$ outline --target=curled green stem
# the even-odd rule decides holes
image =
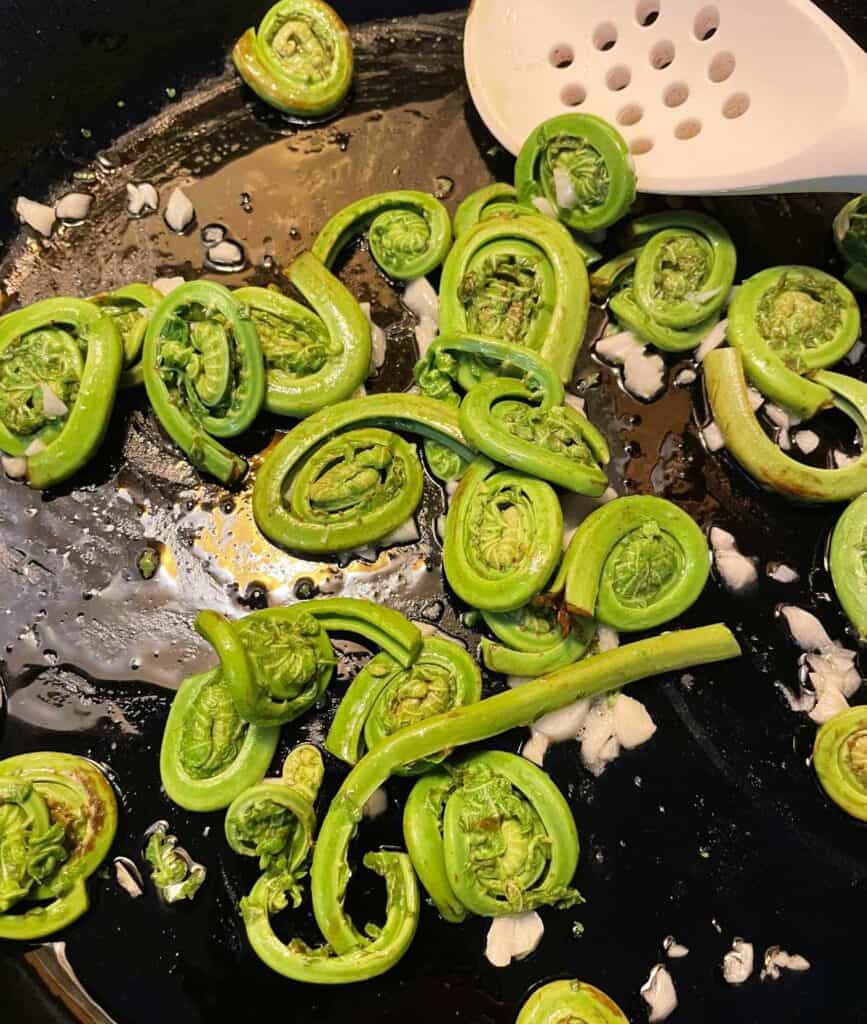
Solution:
[[[532,603],[510,613],[498,613],[482,612],[485,622],[500,642],[495,642],[485,637],[481,640],[480,649],[485,666],[492,671],[519,677],[536,677],[566,666],[582,658],[588,651],[595,629],[593,620],[571,619],[565,632],[554,609],[543,605],[536,607]]]
[[[521,1009],[515,1024],[628,1024],[628,1019],[621,1009],[602,991],[590,984],[575,980],[559,980],[544,985],[536,990]]]
[[[816,737],[813,753],[813,765],[822,786],[830,798],[849,815],[863,821],[867,821],[867,707],[857,706],[836,714],[822,726]]]
[[[143,373],[141,358],[144,341],[150,317],[163,299],[163,295],[150,285],[138,283],[125,286],[93,296],[89,301],[98,307],[102,313],[113,321],[120,335],[123,347],[123,368],[119,380],[119,387],[124,390],[143,384]]]
[[[847,616],[858,632],[859,639],[867,639],[867,494],[862,494],[847,507],[840,517],[834,529],[831,540],[829,563],[834,587],[838,598]]]
[[[862,194],[855,197],[845,204],[835,217],[833,225],[834,240],[838,250],[848,267],[844,279],[851,288],[862,293],[867,292],[867,196]]]

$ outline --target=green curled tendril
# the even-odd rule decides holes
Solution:
[[[270,453],[258,471],[253,491],[253,511],[258,528],[273,542],[291,550],[319,554],[344,551],[378,540],[405,522],[419,503],[422,487],[422,471],[415,450],[391,430],[376,429],[376,424],[413,432],[445,444],[463,458],[474,457],[460,432],[458,413],[451,405],[422,396],[398,394],[379,394],[342,402],[313,414],[288,433]]]
[[[547,483],[511,470],[499,471],[490,460],[479,456],[466,470],[447,512],[443,553],[443,566],[448,583],[460,598],[475,608],[498,612],[512,611],[522,606],[543,589],[557,564],[562,547],[562,510],[555,491]]]
[[[89,905],[85,880],[99,868],[114,840],[118,816],[117,802],[111,785],[97,765],[83,757],[57,752],[37,752],[19,755],[0,761],[0,939],[25,940],[41,939],[67,926],[85,913]]]
[[[823,789],[834,802],[851,816],[867,822],[867,706],[857,706],[839,713],[823,724],[816,737],[813,753],[813,765]]]
[[[867,494],[862,494],[847,507],[840,517],[834,529],[831,540],[829,559],[830,570],[835,591],[845,613],[858,632],[859,639],[867,639]]]
[[[447,336],[476,335],[531,348],[552,366],[562,381],[569,381],[585,334],[589,308],[589,285],[586,267],[567,229],[549,218],[531,213],[484,218],[458,237],[443,267],[440,289],[440,333]],[[462,383],[467,390],[478,371],[471,370]]]
[[[519,677],[536,677],[566,666],[582,658],[587,653],[596,625],[590,620],[570,620],[565,631],[554,608],[543,605],[537,606],[531,603],[509,613],[481,612],[485,622],[499,642],[483,637],[479,644],[484,664],[489,670]]]
[[[353,74],[353,51],[349,30],[334,10],[321,0],[280,0],[265,15],[258,29],[250,28],[239,39],[232,52],[234,64],[246,84],[266,103],[287,114],[303,118],[313,118],[327,115],[342,103],[350,87]]]
[[[481,700],[481,676],[475,660],[456,642],[436,637],[428,637],[423,642],[420,654],[410,666],[404,667],[388,654],[380,653],[364,666],[353,681],[342,700],[326,739],[326,748],[343,761],[354,765],[368,751],[396,732],[432,716]],[[436,756],[400,769],[397,774],[419,774],[443,760],[451,751],[445,750]]]
[[[256,725],[278,725],[293,720],[313,705],[324,693],[331,679],[336,658],[328,635],[329,631],[349,632],[367,639],[387,652],[402,665],[410,665],[420,651],[422,639],[419,630],[398,612],[370,601],[348,598],[325,598],[255,612],[233,623],[215,611],[202,611],[196,616],[195,629],[214,646],[220,658],[222,675],[238,713],[243,719]]]
[[[732,633],[722,624],[653,637],[599,654],[517,688],[431,718],[393,734],[366,755],[350,772],[329,808],[321,828],[314,853],[311,878],[314,913],[320,929],[335,954],[335,974],[351,962],[355,969],[353,977],[326,975],[327,962],[315,957],[305,961],[290,957],[272,966],[295,979],[319,984],[374,977],[389,969],[405,954],[413,938],[418,915],[417,888],[409,857],[398,851],[367,856],[387,858],[395,877],[389,887],[388,922],[376,942],[357,930],[344,910],[344,898],[351,875],[347,854],[366,802],[399,768],[435,755],[444,749],[482,741],[529,723],[580,698],[614,690],[638,679],[737,656],[741,651]],[[382,872],[382,862],[371,865]]]
[[[542,986],[536,990],[523,1006],[515,1024],[629,1024],[628,1019],[621,1009],[602,991],[588,983],[575,980],[559,980]]]
[[[12,457],[27,457],[27,484],[40,490],[61,483],[76,473],[90,460],[104,438],[113,407],[123,356],[121,341],[115,325],[92,304],[80,299],[47,299],[0,318],[0,451]]]
[[[852,199],[843,206],[834,219],[833,232],[836,247],[848,266],[844,279],[851,288],[862,293],[867,292],[867,196],[862,194]]]
[[[183,284],[166,296],[151,318],[145,339],[143,357],[144,379],[148,397],[163,427],[197,468],[228,484],[237,482],[246,472],[246,462],[223,446],[217,439],[239,436],[251,425],[263,404],[265,389],[264,363],[254,324],[247,311],[222,284],[200,281]]]
[[[729,341],[741,354],[748,379],[767,397],[806,419],[832,404],[833,395],[817,378],[807,379],[803,375],[832,365],[844,356],[854,344],[860,334],[860,311],[850,290],[828,274],[811,267],[783,266],[763,270],[744,282],[731,302],[728,320]]]
[[[448,401],[458,397],[453,384],[460,379],[460,359],[468,356],[499,372],[502,376],[487,376],[472,386],[460,405],[460,426],[468,443],[494,461],[578,493],[596,496],[603,494],[608,480],[600,465],[609,462],[609,450],[603,437],[583,414],[565,403],[565,392],[554,370],[532,350],[475,336],[449,337],[440,335],[414,369],[422,393]]]
[[[168,904],[194,899],[205,880],[207,871],[203,864],[197,863],[183,847],[179,846],[177,836],[173,834],[167,821],[159,820],[147,830],[144,857],[151,867],[151,878],[161,900]]]
[[[366,232],[371,254],[379,267],[390,277],[397,280],[409,280],[423,276],[438,267],[446,257],[452,240],[451,222],[447,211],[441,202],[428,193],[406,190],[400,190],[375,194],[354,202],[333,216],[320,231],[311,250],[330,269],[340,252],[356,238]]]
[[[130,284],[111,291],[95,295],[89,301],[100,309],[102,313],[113,321],[120,335],[123,347],[123,368],[119,380],[119,387],[123,390],[141,385],[143,381],[141,358],[144,341],[150,317],[163,299],[163,295],[149,284]]]
[[[495,182],[470,193],[458,206],[453,219],[453,230],[455,238],[460,237],[482,220],[488,217],[500,215],[509,215],[524,211],[519,210],[516,190],[511,184]]]
[[[279,738],[279,728],[275,726],[256,726],[245,721],[238,712],[219,668],[186,678],[174,698],[163,735],[160,756],[160,770],[163,787],[174,802],[188,810],[203,812],[224,809],[240,793],[263,778],[273,757]]]
[[[539,200],[545,200],[564,223],[577,231],[591,232],[608,227],[624,215],[635,198],[636,180],[628,147],[619,132],[607,122],[595,116],[582,114],[562,114],[541,123],[526,139],[518,155],[515,167],[515,184],[520,202],[528,206]]]
[[[670,621],[691,606],[701,593],[709,575],[710,557],[704,534],[692,518],[672,502],[653,496],[629,496],[616,499],[597,509],[582,522],[573,536],[551,588],[553,595],[562,594],[566,609],[573,615],[597,620],[623,632],[649,629]]]
[[[706,389],[713,416],[728,449],[747,473],[763,486],[794,500],[805,502],[839,502],[853,500],[867,490],[867,451],[863,450],[857,460],[846,467],[832,470],[811,467],[787,456],[765,433],[752,408],[741,353],[733,347],[709,352],[703,363]],[[867,385],[846,375],[822,370],[814,374],[814,381],[831,396],[834,405],[852,419],[862,438],[867,438]]]
[[[406,803],[403,822],[404,840],[420,881],[440,913],[447,921],[460,922],[469,913],[492,917],[523,912],[543,906],[571,907],[583,900],[570,885],[578,865],[579,844],[572,813],[562,794],[545,772],[522,757],[494,750],[474,754],[418,780]]]
[[[370,324],[350,292],[310,253],[303,253],[285,271],[289,280],[312,306],[311,310],[273,288],[243,287],[234,292],[235,299],[246,307],[255,327],[264,358],[266,377],[264,408],[279,415],[301,418],[327,405],[350,398],[369,373],[371,344]]]

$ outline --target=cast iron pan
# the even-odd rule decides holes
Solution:
[[[250,953],[236,906],[254,874],[221,840],[221,815],[190,815],[171,804],[159,789],[156,757],[174,686],[212,657],[190,629],[196,607],[247,609],[290,598],[300,579],[325,591],[372,596],[473,643],[459,623],[460,606],[443,588],[435,521],[444,508],[439,486],[428,480],[418,542],[341,565],[297,561],[264,543],[251,525],[248,490],[233,494],[199,480],[160,431],[141,396],[123,396],[102,454],[71,487],[43,495],[0,482],[0,665],[5,698],[0,717],[0,756],[46,747],[79,752],[108,765],[123,805],[116,854],[141,862],[142,833],[164,817],[210,874],[194,905],[163,908],[149,884],[138,901],[117,887],[111,863],[92,886],[93,910],[52,945],[0,954],[2,1020],[15,1021],[215,1022],[275,1018],[292,1021],[510,1024],[527,993],[541,981],[576,975],[608,991],[636,1022],[646,1015],[637,992],[670,933],[691,948],[673,967],[684,1022],[867,1022],[860,933],[867,909],[865,832],[823,799],[806,761],[816,727],[790,711],[775,682],[795,683],[797,654],[774,612],[782,600],[813,609],[835,637],[846,631],[824,567],[825,544],[837,510],[797,509],[760,493],[724,456],[706,457],[697,435],[703,396],[673,387],[652,406],[626,396],[613,373],[584,355],[574,381],[613,447],[612,482],[620,493],[657,493],[680,503],[703,524],[730,528],[746,555],[796,566],[801,580],[784,587],[765,576],[750,596],[730,596],[715,578],[680,625],[725,621],[736,630],[746,652],[741,661],[634,686],[659,727],[655,738],[593,779],[581,765],[574,743],[553,748],[546,765],[572,804],[583,845],[577,882],[588,902],[570,912],[543,911],[546,933],[538,953],[506,970],[493,969],[482,956],[487,921],[448,926],[426,907],[416,941],[400,966],[379,980],[338,990],[303,987],[274,976]],[[360,195],[395,187],[440,190],[451,210],[465,194],[494,178],[511,179],[511,161],[485,132],[468,99],[460,63],[463,13],[400,12],[397,5],[339,4],[355,24],[358,78],[349,108],[329,125],[299,129],[252,98],[224,65],[231,39],[262,15],[265,3],[81,0],[35,5],[6,3],[0,120],[0,230],[8,243],[0,268],[4,307],[60,293],[84,295],[129,281],[176,273],[203,276],[199,234],[177,239],[155,217],[131,223],[124,212],[124,183],[148,179],[166,196],[174,181],[187,185],[201,225],[220,221],[245,246],[250,265],[225,284],[278,282],[280,268],[307,246],[329,214]],[[700,201],[735,235],[743,275],[776,262],[803,262],[834,268],[828,229],[840,198],[792,197]],[[415,356],[411,317],[361,250],[339,268],[342,276],[388,330],[389,356],[374,390],[406,388]],[[90,221],[43,246],[16,234],[11,197],[61,195],[73,180],[97,196]],[[719,964],[734,935],[806,955],[812,971],[731,989],[721,978]],[[399,841],[404,782],[395,781],[387,815],[365,826],[352,852]],[[343,686],[339,682],[323,708],[285,730],[285,744],[322,739]],[[384,905],[379,883],[360,869],[349,893],[354,914],[376,916]],[[148,544],[176,571],[176,583],[141,581],[134,562]],[[824,5],[859,41],[867,40],[867,11],[855,0]],[[261,451],[281,424],[263,421],[242,443],[247,455]],[[845,425],[829,413],[820,424],[829,442],[853,450]],[[354,671],[364,653],[345,644],[341,678]],[[312,941],[310,914],[296,915],[286,927]],[[325,797],[335,792],[343,770],[329,760]],[[523,737],[501,736],[495,745],[516,751]],[[594,334],[605,324],[600,310],[590,319]],[[64,955],[79,981],[63,971]]]

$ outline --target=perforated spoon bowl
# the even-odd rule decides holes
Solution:
[[[463,41],[466,73],[473,100],[487,126],[506,149],[515,154],[531,130],[548,117],[569,111],[594,113],[619,126],[634,155],[642,192],[704,194],[728,192],[867,191],[867,54],[809,0],[543,0],[473,0]]]

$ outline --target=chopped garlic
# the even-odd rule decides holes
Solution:
[[[742,984],[752,975],[754,964],[754,949],[752,944],[738,937],[733,940],[732,949],[724,955],[722,969],[724,978],[729,984],[736,985]]]
[[[647,980],[640,990],[640,994],[650,1009],[648,1020],[652,1024],[666,1020],[677,1007],[678,1001],[672,978],[665,966],[660,963],[653,967]]]
[[[139,217],[156,211],[159,206],[159,197],[156,189],[149,182],[139,184],[126,184],[127,198],[127,210],[132,217]]]
[[[623,384],[629,392],[645,400],[653,400],[665,389],[665,365],[661,356],[656,353],[648,354],[646,347],[628,330],[600,339],[596,344],[596,353],[608,362],[621,366],[623,370]]]
[[[525,913],[494,918],[488,931],[485,953],[486,958],[495,967],[507,967],[513,959],[522,960],[537,948],[544,934],[544,924],[535,910]]]
[[[54,208],[31,200],[20,195],[16,202],[16,212],[20,220],[45,237],[49,237],[53,230],[56,219]]]
[[[167,225],[173,232],[180,234],[184,233],[195,219],[195,210],[191,201],[180,188],[175,188],[170,195],[164,214],[164,218]]]

